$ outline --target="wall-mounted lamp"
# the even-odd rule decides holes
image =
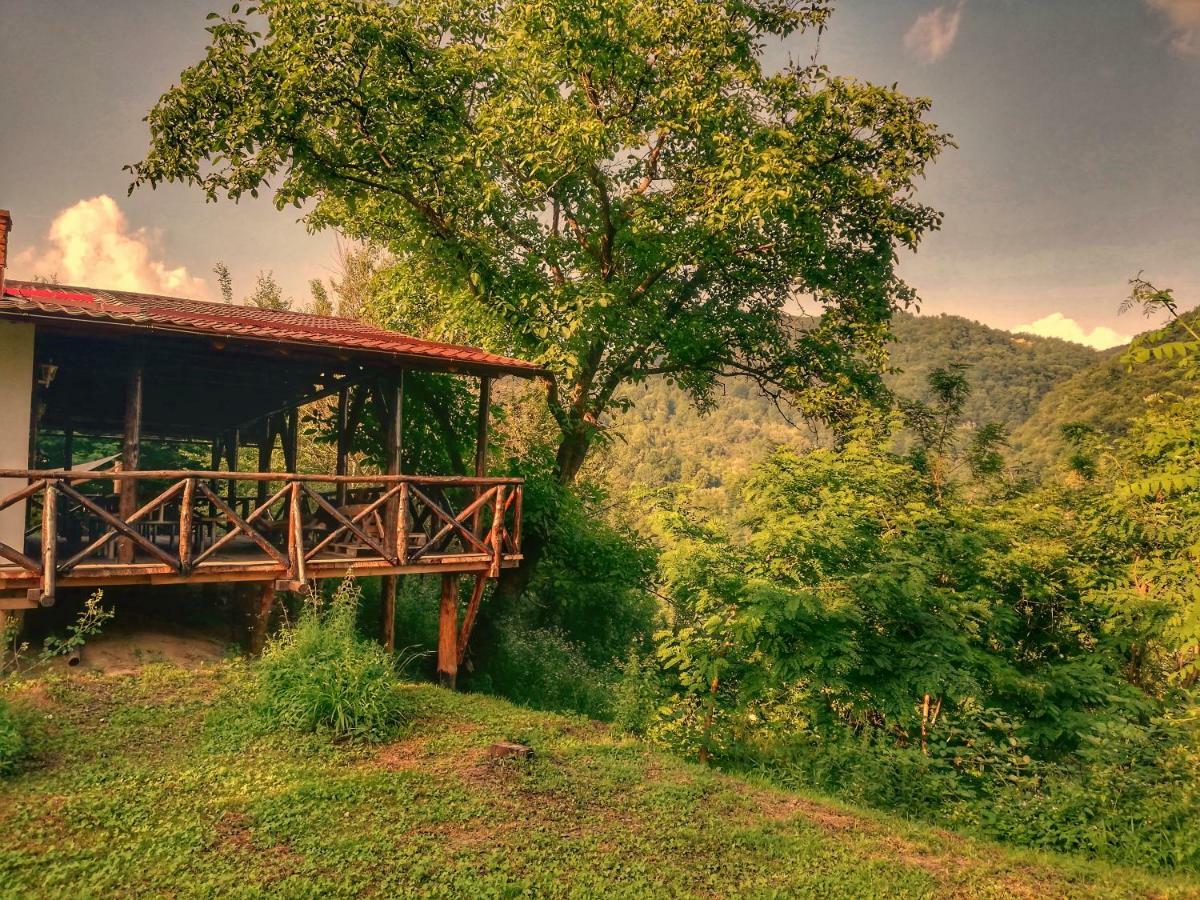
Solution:
[[[39,367],[39,373],[38,384],[43,388],[48,388],[55,378],[58,370],[58,366],[52,363],[42,363]]]

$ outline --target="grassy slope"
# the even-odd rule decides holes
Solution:
[[[816,895],[1103,896],[1184,892],[1183,886],[1074,860],[1007,853],[995,847],[741,781],[662,755],[584,719],[530,712],[496,700],[414,685],[411,696],[425,711],[410,733],[391,745],[372,748],[336,746],[313,737],[257,735],[237,710],[245,695],[244,667],[225,665],[198,674],[156,665],[130,677],[77,676],[28,684],[15,695],[47,716],[38,765],[0,786],[0,895],[222,894],[306,896],[348,894],[481,896]],[[538,751],[535,761],[488,763],[483,748],[502,738],[524,740]]]

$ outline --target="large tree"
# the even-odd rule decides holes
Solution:
[[[486,329],[493,346],[539,359],[554,376],[547,399],[561,432],[556,471],[563,484],[573,481],[622,386],[658,373],[670,377],[704,405],[722,374],[748,374],[770,393],[788,394],[819,414],[874,387],[889,315],[912,298],[894,271],[899,247],[913,248],[940,216],[914,199],[914,183],[949,140],[925,119],[929,103],[806,64],[772,72],[761,60],[764,46],[826,26],[826,0],[264,0],[257,6],[211,18],[209,49],[149,113],[152,142],[145,159],[132,167],[134,186],[178,180],[199,185],[210,198],[256,194],[270,183],[278,206],[304,206],[307,223],[388,247],[410,279],[426,280],[431,296],[478,321],[480,308],[503,327]],[[790,314],[801,300],[817,315],[798,327]]]

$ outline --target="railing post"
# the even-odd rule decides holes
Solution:
[[[42,606],[51,606],[55,603],[57,568],[57,492],[53,481],[47,480],[43,498],[43,512],[41,537],[42,543],[41,553],[42,559],[41,586],[41,594],[39,601]]]
[[[519,483],[513,486],[516,493],[514,502],[513,529],[510,536],[514,553],[521,554],[521,535],[523,492],[523,483]]]
[[[400,484],[398,523],[396,535],[396,546],[394,552],[402,566],[408,563],[408,534],[410,529],[409,490],[409,484],[406,480]]]
[[[180,512],[178,553],[179,561],[179,571],[181,575],[190,573],[192,566],[193,544],[192,538],[193,524],[193,510],[196,481],[194,477],[185,480]]]
[[[306,580],[306,573],[305,552],[303,544],[303,527],[301,503],[302,482],[295,480],[291,484],[289,507],[288,538],[288,551],[290,571],[290,576],[293,581],[303,584]]]
[[[502,530],[505,507],[506,488],[504,484],[500,484],[495,489],[495,501],[493,519],[489,536],[489,544],[492,550],[492,559],[490,577],[495,578],[500,574],[503,553]]]

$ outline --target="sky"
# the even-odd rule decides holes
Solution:
[[[902,273],[922,298],[922,313],[958,313],[993,326],[1063,337],[1099,347],[1116,345],[1147,326],[1133,313],[1117,316],[1129,279],[1141,271],[1156,284],[1173,287],[1183,306],[1200,304],[1200,0],[839,0],[827,33],[767,48],[768,66],[816,56],[835,73],[887,84],[932,100],[931,119],[953,135],[957,145],[931,168],[918,196],[945,213],[944,227],[902,260]],[[63,282],[217,299],[214,263],[230,266],[237,296],[249,294],[259,270],[272,270],[287,293],[305,303],[308,279],[336,274],[337,241],[331,233],[310,234],[292,211],[278,213],[268,199],[207,203],[198,190],[177,185],[127,194],[129,176],[121,167],[142,158],[149,137],[143,118],[159,95],[204,51],[206,13],[226,8],[225,0],[0,0],[0,207],[12,210],[9,277],[56,276]]]

